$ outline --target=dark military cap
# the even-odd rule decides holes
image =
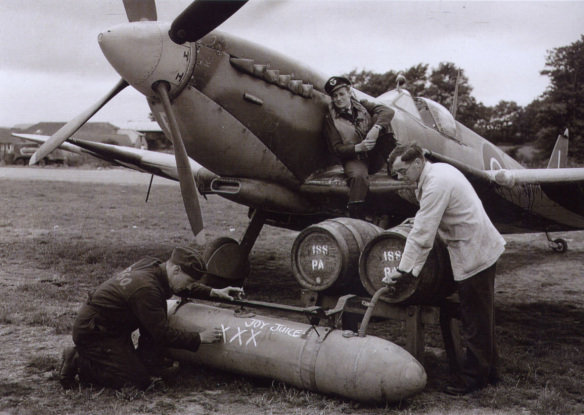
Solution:
[[[329,79],[325,85],[325,90],[327,94],[331,95],[334,91],[340,87],[346,86],[349,87],[351,86],[351,82],[347,78],[338,76],[334,76],[330,78]]]
[[[181,270],[193,278],[198,280],[205,272],[205,265],[200,255],[195,251],[186,247],[176,247],[172,252],[170,259],[171,262],[180,266]]]

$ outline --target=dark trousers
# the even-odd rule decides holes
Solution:
[[[374,174],[383,168],[386,164],[389,153],[395,148],[395,142],[393,134],[385,134],[379,136],[375,146],[372,150],[367,153],[368,159],[368,171],[370,175]]]
[[[496,264],[473,276],[457,283],[460,302],[460,311],[464,343],[466,347],[466,354],[462,370],[462,380],[469,385],[485,386],[490,380],[497,378],[496,367],[498,359],[495,340],[494,291],[494,285],[496,269]]]
[[[138,349],[135,348],[131,338],[131,333],[113,329],[108,329],[95,323],[99,316],[92,307],[87,305],[82,307],[73,327],[73,339],[79,356],[78,361],[78,371],[81,382],[120,389],[125,386],[135,386],[143,390],[151,384],[151,375],[155,375],[155,369],[161,367],[163,359],[162,355],[163,349],[156,344],[148,334],[142,329]]]
[[[353,203],[364,202],[368,192],[369,184],[368,165],[366,160],[353,159],[345,161],[343,165],[345,176],[346,174],[349,187],[349,204]]]
[[[388,155],[391,150],[395,145],[391,134],[387,134],[379,136],[374,148],[366,153],[359,153],[358,159],[346,160],[343,164],[344,172],[348,179],[348,183],[350,188],[349,195],[349,204],[354,203],[364,202],[368,193],[369,185],[369,175],[374,174],[384,166]]]
[[[143,390],[149,386],[151,381],[149,372],[133,345],[129,335],[113,337],[104,337],[91,343],[82,343],[76,347],[79,355],[78,367],[80,382],[119,389],[125,386],[134,386]]]

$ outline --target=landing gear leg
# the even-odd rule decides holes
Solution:
[[[262,211],[254,210],[251,216],[251,220],[247,227],[246,231],[241,240],[240,245],[243,251],[247,256],[251,250],[265,222],[265,215]]]
[[[546,232],[546,236],[550,247],[553,251],[561,253],[565,253],[566,252],[568,248],[568,244],[566,240],[561,238],[556,239],[552,240],[548,232]]]
[[[219,237],[208,244],[204,251],[203,256],[208,272],[234,282],[242,282],[250,273],[249,254],[265,222],[265,216],[263,212],[255,210],[252,215],[250,222],[239,244],[235,239],[228,237]]]

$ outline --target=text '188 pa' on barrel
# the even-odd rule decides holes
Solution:
[[[383,295],[380,299],[392,303],[417,304],[426,304],[430,305],[439,303],[443,298],[451,294],[455,288],[450,264],[449,255],[444,243],[437,237],[419,276],[411,284],[395,286],[393,291]],[[369,294],[373,295],[376,291],[385,286],[382,281],[385,276],[397,270],[405,245],[407,237],[412,227],[411,222],[405,222],[397,226],[384,231],[379,234],[370,241],[364,249],[359,262],[360,279]]]
[[[324,221],[306,228],[297,236],[292,249],[292,267],[294,276],[302,287],[311,290],[341,293],[366,294],[359,279],[358,267],[360,254],[368,242],[381,232],[382,228],[362,220],[347,218],[337,218]]]

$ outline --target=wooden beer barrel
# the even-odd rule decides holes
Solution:
[[[390,303],[419,304],[433,305],[454,292],[455,287],[448,252],[444,243],[437,237],[433,247],[419,276],[410,284],[396,288],[393,292],[383,295],[381,299]],[[363,250],[359,263],[359,270],[361,282],[369,294],[373,295],[377,290],[385,286],[382,282],[383,277],[396,270],[400,262],[406,239],[412,227],[411,223],[405,222],[397,226],[384,231],[372,239]]]
[[[325,291],[337,294],[343,293],[366,294],[359,279],[358,266],[360,253],[369,241],[382,231],[382,228],[363,220],[347,218],[337,218],[324,221],[308,227],[301,232],[295,240],[292,249],[292,268],[294,276],[302,287],[308,289],[316,291]]]

